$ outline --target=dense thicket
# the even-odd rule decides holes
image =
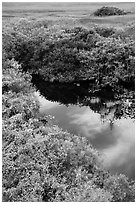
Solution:
[[[104,6],[102,7],[96,11],[94,13],[95,16],[105,16],[120,15],[126,15],[128,12],[125,11],[116,7],[112,7]]]
[[[52,81],[56,80],[61,81],[71,81],[87,79],[95,79],[96,85],[103,86],[109,83],[114,87],[118,80],[134,83],[134,41],[130,39],[113,38],[113,32],[106,36],[101,32],[94,29],[87,30],[79,27],[71,29],[57,30],[52,26],[49,30],[46,23],[30,21],[23,19],[18,22],[5,26],[3,30],[3,82],[2,86],[3,96],[2,100],[3,132],[3,201],[11,202],[18,201],[28,202],[49,201],[88,201],[92,202],[97,201],[103,202],[112,201],[134,201],[134,183],[130,182],[126,176],[122,175],[112,175],[103,168],[101,156],[84,137],[75,136],[63,131],[58,127],[54,125],[49,117],[39,117],[39,105],[33,94],[35,90],[31,84],[31,73],[38,74],[43,78]],[[23,69],[26,73],[22,73]]]
[[[3,127],[3,201],[11,202],[20,201],[26,202],[51,201],[87,201],[94,202],[98,201],[102,202],[113,201],[134,201],[134,184],[129,181],[127,177],[123,175],[112,175],[103,169],[101,155],[88,143],[87,139],[79,136],[75,136],[63,131],[53,124],[48,117],[42,117],[38,116],[39,106],[33,95],[34,87],[33,89],[30,83],[30,76],[27,74],[22,74],[18,69],[18,64],[14,60],[10,61],[6,61],[3,65]]]
[[[52,81],[56,80],[62,82],[96,79],[96,87],[102,87],[108,84],[113,87],[117,87],[118,83],[124,82],[130,84],[130,86],[134,88],[135,76],[135,49],[134,40],[125,37],[124,39],[118,35],[116,35],[117,31],[111,28],[106,28],[96,27],[93,29],[88,30],[81,27],[76,27],[76,28],[52,31],[53,28],[49,29],[42,27],[35,29],[35,26],[33,29],[23,25],[19,26],[18,30],[13,27],[13,30],[7,33],[7,31],[3,34],[4,38],[4,48],[8,53],[8,59],[13,57],[20,63],[23,70],[28,71],[35,73],[39,73],[45,80]],[[10,44],[8,43],[7,39],[9,40]]]

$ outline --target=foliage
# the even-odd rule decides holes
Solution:
[[[110,7],[104,6],[102,7],[96,11],[94,13],[95,16],[106,16],[119,15],[123,15],[127,14],[127,12],[116,7]]]
[[[43,117],[39,116],[39,105],[32,93],[36,90],[31,86],[31,81],[34,74],[39,74],[41,79],[52,81],[76,82],[85,80],[93,80],[95,88],[106,87],[109,83],[114,90],[118,87],[119,83],[127,83],[126,86],[130,83],[134,88],[134,57],[135,53],[134,48],[134,41],[128,37],[120,38],[116,36],[112,28],[92,28],[88,30],[81,27],[77,27],[70,29],[65,29],[59,30],[53,27],[49,28],[49,22],[42,19],[38,20],[24,19],[4,25],[3,32],[3,79],[2,88],[3,94],[2,98],[3,136],[3,201],[10,202],[23,201],[21,202],[58,201],[87,201],[94,202],[98,201],[102,202],[115,201],[134,201],[134,186],[125,175],[112,175],[103,168],[103,162],[101,156],[85,138],[69,134],[53,124],[52,120],[48,117]]]
[[[116,33],[118,31],[112,27],[108,27],[107,25],[107,27],[103,26],[97,26],[96,25],[95,30],[100,36],[107,37],[109,37]]]
[[[48,117],[44,118],[39,116],[38,112],[39,108],[38,103],[31,92],[34,92],[27,76],[18,71],[16,62],[9,61],[4,64],[3,77],[3,86],[5,87],[6,82],[8,89],[4,88],[3,97],[3,179],[3,201],[10,202],[17,202],[61,201],[98,201],[103,202],[121,200],[121,201],[130,199],[130,201],[134,201],[134,187],[125,176],[118,178],[117,176],[113,176],[103,169],[101,156],[84,137],[75,136],[63,131],[56,126],[49,123]],[[22,79],[22,91],[18,88],[15,92],[11,83],[15,84]],[[115,179],[116,185],[120,188],[113,188],[113,182]],[[23,80],[26,79],[27,83]],[[121,192],[123,193],[121,198]]]
[[[88,30],[81,27],[76,27],[71,29],[59,30],[53,33],[52,34],[51,29],[41,27],[36,29],[31,29],[30,33],[25,23],[23,31],[20,29],[18,30],[14,28],[14,37],[12,32],[8,34],[11,38],[10,45],[6,42],[7,34],[4,35],[4,44],[3,48],[7,54],[9,59],[13,57],[18,61],[24,71],[27,71],[35,73],[39,73],[45,80],[52,81],[57,80],[61,82],[65,82],[82,80],[91,79],[96,79],[96,86],[97,88],[106,86],[108,83],[113,87],[117,87],[117,84],[122,81],[126,81],[127,83],[131,83],[134,88],[134,81],[135,72],[134,74],[135,59],[134,40],[127,38],[120,38],[114,37],[116,32],[113,28],[97,27]]]
[[[30,85],[31,77],[27,72],[25,75],[20,71],[20,67],[16,61],[12,60],[7,60],[5,63],[3,58],[3,71],[2,69],[3,73],[2,80],[3,84],[2,87],[2,91],[3,93],[9,91],[7,90],[12,90],[12,92],[16,92],[17,93],[21,92],[25,93],[26,91],[28,92]],[[15,74],[15,70],[18,77],[17,79],[17,76]]]
[[[99,188],[95,188],[92,183],[91,181],[86,181],[88,182],[83,184],[85,185],[82,185],[76,188],[71,188],[69,192],[67,194],[66,192],[65,198],[65,202],[92,202],[90,201],[95,202],[109,202],[111,201],[113,196],[111,195],[109,191],[105,191],[104,189]],[[92,188],[90,187],[93,186]]]
[[[128,37],[127,33],[123,35],[124,30],[119,30],[111,27],[97,26],[93,28],[87,29],[80,27],[76,27],[69,29],[53,30],[53,27],[48,28],[43,24],[44,20],[39,23],[32,20],[22,19],[12,25],[11,29],[9,25],[3,29],[3,54],[4,52],[3,61],[7,58],[12,60],[14,62],[13,58],[18,61],[19,66],[18,69],[31,73],[34,84],[39,87],[39,82],[37,83],[33,76],[35,75],[39,81],[62,82],[75,83],[92,82],[92,86],[86,86],[88,94],[97,93],[104,96],[105,91],[107,93],[109,89],[116,99],[123,95],[128,91],[134,91],[135,85],[135,49],[134,40]],[[128,111],[123,108],[123,113],[127,112],[127,115],[134,117],[134,108]],[[20,80],[16,84],[12,85],[14,90],[19,89]],[[6,78],[2,89],[7,89],[7,80]],[[132,28],[133,24],[129,26],[125,27],[126,31]],[[66,104],[66,98],[63,94],[63,100]],[[73,93],[75,101],[76,101],[77,95]],[[78,88],[80,89],[79,93],[82,94],[81,86]],[[61,95],[59,90],[59,95],[58,99],[60,99]],[[20,89],[24,90],[21,84]],[[48,90],[47,86],[46,93]]]
[[[114,115],[114,119],[119,119],[123,117],[125,118],[129,117],[131,118],[135,118],[135,96],[134,91],[128,90],[121,87],[121,91],[117,92],[113,90],[112,90],[110,86],[107,86],[103,89],[97,90],[99,91],[93,91],[97,89],[94,86],[95,81],[93,80],[84,80],[72,82],[65,83],[61,83],[57,81],[51,82],[45,81],[41,76],[36,74],[32,74],[32,79],[31,81],[41,95],[48,100],[59,102],[59,103],[67,105],[74,104],[80,106],[86,106],[90,107],[93,111],[98,113],[102,115],[101,112],[105,110],[105,116],[106,116],[111,113],[112,108],[114,112],[114,108],[115,110]],[[111,101],[111,106],[107,106],[108,101]]]
[[[125,38],[129,38],[130,39],[135,40],[135,25],[132,21],[130,24],[131,25],[126,25],[124,28],[122,27],[117,28],[116,32],[113,34],[113,37],[116,38],[120,38],[124,40]]]
[[[112,200],[116,202],[129,202],[134,201],[134,195],[132,193],[134,188],[135,188],[134,184],[129,185],[128,179],[124,176],[126,175],[119,174],[121,175],[115,176],[110,177],[112,178],[106,179],[105,185],[105,189],[109,189],[109,193],[110,191],[113,196],[113,199]]]

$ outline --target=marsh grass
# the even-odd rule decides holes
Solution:
[[[3,16],[11,14],[18,17],[27,15],[28,13],[28,16],[40,16],[42,17],[49,16],[49,14],[54,13],[58,14],[58,16],[64,16],[69,18],[69,15],[72,15],[79,18],[80,16],[82,17],[86,15],[91,15],[98,9],[102,6],[106,6],[104,5],[111,6],[115,6],[126,11],[132,12],[133,13],[135,12],[134,7],[135,9],[134,3],[111,3],[104,3],[106,2],[101,3],[97,3],[93,2],[91,3],[85,2],[87,3],[80,2],[76,3],[76,2],[71,3],[69,2],[55,3],[37,2],[26,2],[28,3],[22,2],[13,2],[15,3],[4,2],[2,5],[2,10]]]
[[[79,136],[75,136],[63,131],[57,126],[53,125],[51,121],[47,118],[41,118],[38,116],[39,110],[39,104],[32,93],[36,91],[30,82],[31,76],[23,73],[18,70],[18,62],[13,61],[14,50],[17,55],[17,49],[21,44],[25,43],[26,48],[30,45],[24,54],[25,58],[29,52],[32,57],[31,49],[32,41],[36,52],[34,60],[30,61],[38,68],[39,63],[36,59],[38,55],[45,47],[36,46],[38,41],[37,37],[47,38],[48,34],[47,29],[51,32],[49,36],[54,33],[58,33],[62,28],[69,29],[80,26],[90,29],[93,26],[104,24],[119,28],[117,35],[124,35],[125,27],[129,36],[131,31],[134,36],[134,3],[109,3],[111,5],[127,10],[132,11],[133,13],[126,16],[118,17],[114,17],[96,18],[91,15],[95,10],[108,3],[40,3],[12,3],[4,2],[3,5],[3,94],[3,185],[3,202],[9,202],[20,201],[24,202],[55,201],[88,201],[92,202],[97,201],[103,202],[112,201],[116,202],[121,201],[125,202],[134,201],[134,181],[132,184],[125,175],[112,175],[104,170],[102,163],[102,159],[99,153],[90,145],[86,139]],[[88,53],[82,50],[81,53],[88,63]],[[69,52],[65,60],[69,60],[68,56],[73,52]],[[19,39],[17,46],[15,48],[15,41]],[[106,41],[107,45],[111,46],[111,38],[110,43]],[[29,57],[25,63],[27,67]],[[41,23],[45,25],[41,29]],[[25,46],[21,50],[25,52]],[[68,43],[71,41],[64,38]],[[64,56],[65,47],[62,56]],[[102,58],[103,60],[103,53],[101,53]],[[107,31],[111,33],[111,29]],[[95,35],[97,38],[101,36]],[[115,47],[114,43],[111,47]],[[23,56],[21,52],[21,60]],[[60,49],[57,53],[60,54]],[[16,60],[19,61],[19,56]]]

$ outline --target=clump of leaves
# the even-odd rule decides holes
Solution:
[[[59,127],[49,124],[47,120],[39,116],[39,105],[33,94],[33,89],[30,82],[31,77],[27,74],[22,73],[15,60],[5,60],[10,49],[10,59],[14,57],[21,63],[22,68],[31,69],[37,71],[41,64],[41,71],[44,70],[44,74],[48,73],[48,77],[55,77],[61,66],[60,75],[65,78],[71,70],[71,65],[80,63],[84,73],[85,68],[89,68],[93,65],[90,75],[98,70],[98,63],[107,63],[106,55],[107,53],[110,64],[119,57],[124,63],[126,58],[122,58],[124,53],[128,53],[133,54],[132,47],[123,45],[122,50],[119,42],[111,39],[106,43],[99,41],[100,36],[92,31],[88,31],[81,29],[77,29],[70,33],[61,31],[62,35],[49,33],[43,34],[43,29],[34,29],[33,33],[30,32],[28,37],[26,32],[20,34],[16,29],[14,33],[10,35],[13,45],[13,51],[11,45],[7,44],[6,35],[3,46],[5,53],[3,61],[7,61],[3,65],[3,119],[3,183],[3,201],[10,202],[14,202],[18,201],[22,202],[63,201],[98,201],[102,202],[113,201],[134,201],[134,185],[130,183],[126,177],[121,177],[113,176],[108,172],[106,172],[103,168],[101,155],[88,142],[86,138],[72,135],[60,129]],[[100,67],[100,73],[105,73],[111,69],[113,75],[115,70],[113,66],[108,67],[108,70],[103,67]],[[134,62],[134,58],[131,58],[124,67],[127,71],[129,68],[130,60]],[[79,68],[78,64],[75,71],[75,76],[79,72]],[[120,50],[120,54],[116,55],[117,50]],[[118,66],[116,62],[116,70],[119,71]],[[40,33],[39,37],[35,33]],[[64,69],[65,62],[67,64]]]
[[[116,7],[112,7],[104,6],[102,7],[96,11],[94,13],[95,16],[105,16],[120,15],[126,15],[127,13],[127,12]]]
[[[95,30],[100,36],[107,37],[109,37],[113,35],[114,33],[115,35],[116,30],[115,29],[111,27],[97,26],[96,25]]]
[[[107,190],[108,188],[109,190],[113,196],[113,197],[112,201],[117,202],[134,202],[135,200],[134,193],[133,193],[135,188],[134,183],[131,182],[130,185],[128,179],[125,175],[121,174],[119,175],[111,176],[111,178],[107,179],[106,179],[105,183],[105,187],[103,187]]]
[[[21,67],[14,59],[5,61],[4,60],[3,58],[3,66],[2,73],[3,71],[2,82],[2,92],[4,93],[10,91],[17,93],[22,92],[28,92],[31,85],[30,84],[31,78],[30,74],[26,73],[25,76],[20,70]]]
[[[3,201],[10,202],[23,201],[21,202],[64,201],[87,201],[94,202],[98,201],[103,202],[120,200],[121,201],[133,200],[134,196],[134,185],[130,184],[126,177],[120,177],[119,181],[117,177],[113,176],[104,170],[102,164],[102,159],[99,153],[88,142],[86,138],[78,136],[75,136],[63,131],[58,126],[53,126],[38,115],[38,103],[30,92],[31,86],[24,92],[23,91],[16,93],[10,85],[9,90],[3,93]],[[9,74],[18,76],[17,81],[22,78],[24,82],[24,77],[13,67],[17,64],[12,65],[12,72],[5,67],[3,74]],[[116,186],[121,186],[117,189],[113,187],[113,179],[117,182]],[[8,84],[12,78],[9,77]],[[21,88],[24,89],[25,85]]]

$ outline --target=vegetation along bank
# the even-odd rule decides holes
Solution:
[[[34,202],[42,201],[46,202],[53,201],[94,202],[125,202],[134,201],[134,182],[129,180],[124,174],[114,175],[104,169],[101,155],[84,137],[73,135],[61,129],[53,123],[52,119],[48,116],[39,116],[39,104],[34,95],[36,88],[31,83],[33,75],[41,76],[42,80],[53,82],[57,81],[61,83],[77,82],[88,80],[94,83],[92,91],[100,90],[108,85],[116,92],[115,97],[118,98],[127,93],[127,89],[133,96],[135,80],[135,52],[134,37],[128,34],[129,29],[133,29],[133,25],[125,27],[121,29],[110,27],[104,27],[95,25],[88,28],[81,25],[77,26],[72,25],[69,27],[62,26],[58,26],[43,18],[39,19],[27,18],[20,18],[4,22],[3,29],[3,66],[2,89],[3,144],[3,201],[8,202]]]

